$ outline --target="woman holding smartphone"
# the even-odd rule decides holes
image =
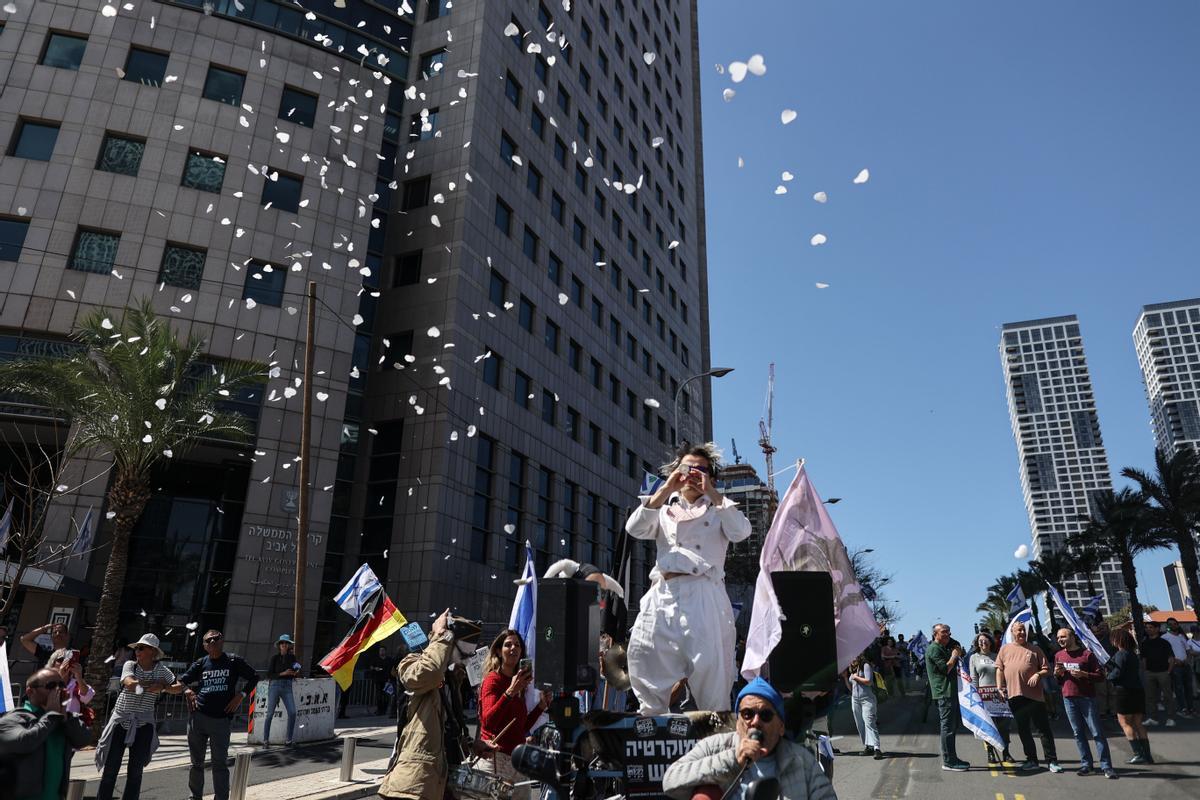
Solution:
[[[519,778],[511,763],[511,753],[516,746],[524,742],[530,727],[550,705],[551,693],[544,691],[540,700],[532,709],[527,708],[526,690],[533,680],[532,667],[527,658],[524,641],[517,631],[507,628],[492,641],[484,664],[485,674],[480,690],[479,738],[494,749],[494,760],[483,759],[476,766],[488,772],[493,772],[506,781],[515,782]]]

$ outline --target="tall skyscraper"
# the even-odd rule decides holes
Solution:
[[[1033,557],[1065,550],[1068,537],[1084,528],[1090,515],[1090,499],[1093,492],[1112,489],[1111,477],[1101,435],[1092,386],[1077,318],[1073,315],[1004,324],[1000,346],[1011,423],[1017,447],[1023,496],[1033,535]],[[1092,578],[1092,588],[1104,594],[1103,611],[1108,614],[1126,604],[1124,585],[1115,563],[1107,563]],[[1072,605],[1082,605],[1090,596],[1086,576],[1075,576],[1065,581],[1064,591]]]
[[[696,0],[422,0],[385,4],[357,0],[174,0],[126,5],[68,0],[17,0],[0,13],[0,153],[0,358],[57,350],[79,315],[100,304],[117,309],[146,297],[181,329],[209,334],[209,357],[257,359],[278,369],[266,386],[235,399],[255,429],[249,443],[207,442],[155,475],[156,496],[135,536],[124,603],[131,637],[152,624],[173,654],[191,655],[185,622],[224,629],[231,646],[257,659],[277,632],[290,629],[298,483],[297,454],[306,280],[318,282],[317,338],[308,630],[295,631],[306,659],[343,635],[348,619],[329,600],[360,562],[369,562],[403,612],[421,620],[449,605],[490,622],[506,622],[527,539],[541,564],[566,555],[607,568],[644,469],[664,462],[676,437],[672,409],[678,387],[710,367]],[[66,607],[85,631],[96,608],[90,592],[31,594],[17,627]],[[711,438],[710,386],[700,379],[682,389],[680,428],[693,440]],[[103,575],[110,525],[101,521],[95,557],[63,566],[68,577],[96,585]],[[39,426],[46,417],[9,402],[0,413]],[[102,484],[95,483],[73,510],[103,509]],[[644,587],[648,546],[635,547],[634,582]]]
[[[1181,562],[1176,561],[1162,567],[1171,610],[1187,610],[1194,608],[1194,601],[1188,589],[1185,573]]]
[[[1200,448],[1200,304],[1200,298],[1144,306],[1133,331],[1135,346],[1144,381],[1156,447],[1168,453],[1173,453],[1181,447]]]

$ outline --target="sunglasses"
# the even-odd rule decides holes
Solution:
[[[204,643],[208,644],[211,643],[215,643],[219,641],[224,637],[220,636],[213,636],[208,638],[204,639]]]
[[[30,688],[52,690],[65,688],[65,684],[60,681],[52,681],[45,684],[32,684]]]
[[[774,711],[770,709],[758,708],[743,708],[738,711],[739,716],[743,721],[750,722],[757,716],[763,723],[771,723],[776,716]]]

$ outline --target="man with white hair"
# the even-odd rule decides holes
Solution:
[[[699,709],[728,712],[732,685],[735,678],[735,627],[731,604],[724,586],[724,564],[728,545],[747,539],[753,528],[736,504],[717,491],[715,484],[720,452],[711,444],[683,447],[663,470],[667,478],[652,495],[645,496],[626,522],[626,530],[633,538],[656,541],[657,553],[649,590],[645,593],[630,637],[628,659],[631,684],[643,717],[667,713],[673,685],[685,677]]]

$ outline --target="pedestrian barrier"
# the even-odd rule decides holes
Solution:
[[[245,794],[248,784],[252,756],[251,752],[240,752],[235,755],[235,761],[230,783],[230,800],[244,800]]]
[[[65,796],[65,800],[83,800],[86,786],[86,780],[82,779],[70,779],[69,782],[67,792]]]
[[[353,737],[347,737],[343,739],[343,746],[341,763],[340,780],[343,782],[349,782],[353,780],[353,774],[356,750],[357,739]]]

